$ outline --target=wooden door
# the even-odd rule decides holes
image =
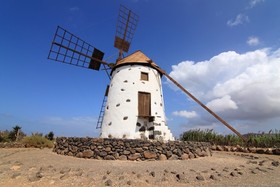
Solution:
[[[149,93],[142,92],[138,92],[138,116],[146,117],[151,115],[151,94]]]

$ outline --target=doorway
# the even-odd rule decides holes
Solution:
[[[138,116],[141,117],[147,117],[151,116],[151,95],[150,93],[142,92],[138,92]]]

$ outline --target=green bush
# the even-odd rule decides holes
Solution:
[[[0,142],[10,142],[11,140],[10,141],[9,136],[10,132],[7,130],[5,131],[1,131],[0,134]]]
[[[15,125],[11,131],[6,130],[4,131],[0,131],[0,142],[12,142],[21,140],[24,136],[26,136],[21,129],[21,127],[17,125],[16,126]]]
[[[34,135],[24,137],[24,138],[20,141],[28,147],[44,148],[45,147],[52,148],[53,146],[53,142],[44,137],[41,136],[37,134],[32,134]]]
[[[244,135],[243,135],[247,140],[247,142],[243,142],[238,136],[232,134],[226,135],[220,135],[213,131],[213,129],[209,130],[210,129],[203,130],[197,129],[195,130],[191,130],[187,131],[180,135],[180,140],[185,141],[192,141],[209,142],[213,144],[220,145],[228,145],[232,146],[239,145],[243,146],[260,147],[265,147],[263,148],[270,147],[280,147],[280,131],[277,130],[273,131],[272,130],[267,133],[252,133]]]
[[[45,139],[46,137],[47,139],[52,141],[53,139],[54,141],[54,133],[52,131],[45,135]]]

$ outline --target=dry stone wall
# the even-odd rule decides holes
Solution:
[[[212,156],[210,143],[198,142],[192,142],[170,141],[165,143],[158,141],[150,141],[130,139],[113,139],[91,138],[60,137],[55,140],[56,142],[53,151],[59,154],[77,157],[82,158],[87,158],[105,160],[129,160],[133,161],[135,160],[139,161],[150,160],[183,160],[195,158],[199,157]]]

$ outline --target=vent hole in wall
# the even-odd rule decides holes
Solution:
[[[127,83],[129,81],[125,80],[124,83]]]
[[[148,131],[153,131],[154,130],[154,126],[150,127],[149,126]]]
[[[128,99],[127,98],[126,102],[130,102],[132,100]]]
[[[121,91],[125,91],[126,90],[122,88]]]
[[[112,125],[112,122],[111,122],[107,125],[110,126]]]
[[[116,107],[119,107],[120,105],[120,103],[116,104]]]
[[[141,123],[138,122],[137,121],[136,126],[141,127]]]
[[[127,120],[129,118],[126,116],[122,118],[124,119],[122,120]]]
[[[107,106],[106,108],[108,111],[109,107],[109,106]]]
[[[145,132],[146,130],[147,129],[143,126],[138,130],[141,132]]]

